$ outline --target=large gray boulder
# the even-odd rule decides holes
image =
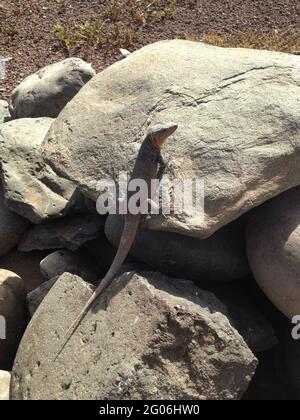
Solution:
[[[0,100],[0,124],[4,123],[9,117],[10,115],[9,110],[9,106],[7,102],[3,100]]]
[[[250,266],[256,280],[258,284],[267,296],[278,309],[284,314],[291,319],[296,315],[300,315],[300,284],[299,280],[300,272],[300,188],[298,187],[286,192],[267,203],[259,209],[256,210],[247,227],[247,249]]]
[[[160,232],[150,231],[146,229],[140,229],[138,233],[134,244],[130,252],[134,257],[147,264],[155,270],[172,276],[184,278],[201,282],[223,282],[241,279],[249,273],[249,268],[247,260],[244,236],[244,222],[241,220],[233,223],[222,229],[206,240],[201,240],[170,232]],[[110,215],[105,223],[105,233],[110,243],[117,247],[119,243],[123,228],[123,220],[121,216]]]
[[[174,121],[180,126],[164,147],[164,153],[169,163],[168,175],[172,178],[186,179],[197,176],[205,179],[205,218],[189,214],[171,215],[166,220],[156,216],[147,225],[154,229],[172,231],[200,238],[206,238],[222,227],[257,205],[300,183],[299,114],[300,80],[293,68],[300,63],[300,57],[274,52],[243,49],[226,49],[188,41],[172,40],[152,44],[130,55],[126,60],[116,63],[99,74],[88,83],[65,109],[52,126],[44,147],[45,154],[52,167],[78,183],[89,196],[97,197],[96,189],[97,181],[109,177],[117,179],[120,170],[131,171],[142,139],[150,126],[158,122]]]
[[[5,205],[2,187],[0,184],[0,256],[4,255],[16,247],[21,239],[28,225],[28,221],[12,211]]]
[[[20,341],[25,329],[27,323],[26,294],[25,287],[22,279],[14,273],[6,270],[0,269],[0,369],[9,370],[11,367]]]
[[[12,372],[11,400],[54,399],[91,399],[95,400],[154,399],[238,399],[243,395],[256,369],[257,361],[240,336],[221,312],[227,312],[221,303],[210,293],[202,291],[188,281],[169,279],[155,273],[145,273],[141,275],[126,272],[108,288],[86,317],[59,357],[54,361],[56,355],[61,346],[63,336],[92,292],[91,288],[79,278],[66,273],[58,280],[34,315],[21,343]]]
[[[70,58],[48,66],[31,75],[18,85],[12,93],[10,101],[11,103],[10,110],[13,118],[25,118],[48,117],[55,118],[65,106],[77,93],[81,89],[83,85],[96,74],[91,65],[78,58]]]
[[[76,198],[75,187],[73,183],[58,176],[44,161],[41,155],[40,146],[43,141],[48,130],[53,121],[51,118],[44,118],[30,119],[26,118],[24,119],[16,120],[0,125],[0,152],[1,174],[6,202],[9,208],[24,217],[35,223],[39,223],[43,220],[54,217],[58,217],[64,214]]]

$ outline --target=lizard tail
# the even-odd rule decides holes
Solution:
[[[125,224],[120,242],[116,255],[110,269],[106,275],[100,283],[77,318],[70,327],[66,333],[63,338],[63,344],[60,350],[55,357],[54,361],[56,361],[68,343],[70,339],[73,334],[77,329],[79,325],[88,312],[90,308],[93,303],[102,292],[113,281],[121,266],[127,257],[133,243],[135,239],[139,224],[141,215],[127,215],[125,222]]]
[[[54,359],[54,361],[56,361],[68,343],[70,339],[73,334],[77,329],[80,323],[88,312],[90,308],[96,297],[95,291],[89,299],[80,314],[72,324],[68,330],[63,337],[63,344],[59,351],[56,355]]]
[[[95,291],[96,298],[101,294],[103,290],[107,288],[114,279],[128,255],[136,237],[137,232],[141,218],[141,214],[135,215],[130,215],[130,214],[126,216],[125,223],[122,235],[120,241],[119,246],[111,267]]]

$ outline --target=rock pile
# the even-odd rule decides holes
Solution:
[[[300,58],[274,52],[218,48],[197,43],[177,40],[149,45],[96,75],[90,65],[74,58],[48,67],[29,77],[12,93],[10,106],[0,101],[0,317],[0,353],[0,399],[7,399],[11,368],[10,398],[14,400],[35,399],[250,399],[257,395],[276,398],[299,396],[298,342],[290,339],[293,325],[288,321],[300,313],[299,275],[300,176],[298,169],[300,163],[299,80],[294,77],[293,67]],[[60,356],[55,360],[64,334],[112,262],[122,232],[122,219],[118,216],[101,216],[96,213],[97,183],[104,178],[117,179],[120,171],[131,171],[142,138],[152,124],[172,120],[179,124],[178,130],[165,146],[165,154],[169,163],[166,174],[171,180],[201,177],[205,182],[205,218],[192,214],[154,216],[143,223],[127,261],[113,283],[92,308]],[[278,372],[278,364],[285,379],[269,375],[271,371]],[[270,355],[282,354],[282,363],[275,357]],[[265,383],[275,387],[266,391]]]

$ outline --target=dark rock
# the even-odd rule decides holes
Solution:
[[[81,277],[86,281],[90,283],[95,283],[100,280],[103,276],[103,272],[90,256],[81,251],[73,252],[66,250],[59,250],[49,255],[41,261],[40,265],[41,271],[45,278],[49,280],[53,278],[61,275],[66,272],[77,275]]]
[[[135,243],[130,252],[134,257],[147,264],[157,271],[176,277],[181,277],[201,282],[226,282],[244,277],[249,271],[245,248],[244,237],[244,220],[238,220],[225,227],[211,237],[205,240],[200,240],[174,233],[151,231],[144,229],[139,230]],[[109,216],[105,226],[105,232],[108,239],[114,246],[118,245],[121,235],[123,227],[123,222],[120,216]]]
[[[295,400],[296,396],[289,380],[285,366],[281,346],[277,346],[269,351],[258,355],[259,363],[256,373],[248,389],[243,398],[245,400],[267,400],[278,401]]]
[[[36,251],[25,253],[14,250],[15,251],[11,252],[0,258],[0,268],[15,272],[19,276],[23,279],[27,293],[37,288],[40,284],[46,281],[40,271],[40,262],[46,257],[48,253],[44,251]]]
[[[104,271],[108,271],[113,261],[117,251],[117,248],[111,245],[108,241],[104,233],[99,235],[97,239],[88,243],[83,247],[86,252],[102,267]],[[131,263],[133,264],[137,262],[135,258],[129,255],[124,263]]]
[[[78,250],[81,246],[87,242],[97,238],[100,233],[103,232],[105,220],[103,217],[89,214],[83,214],[56,220],[50,220],[34,226],[27,232],[18,248],[21,251],[26,252],[36,250],[59,249],[66,248],[72,251]]]
[[[300,400],[300,329],[298,325],[297,330],[297,339],[293,338],[292,333],[292,329],[296,326],[287,322],[285,330],[282,334],[283,351],[283,355],[284,365],[287,371],[289,381],[295,393],[297,400]]]
[[[251,350],[255,354],[267,351],[278,344],[278,340],[275,333],[275,330],[272,325],[257,306],[256,302],[250,291],[246,284],[241,284],[236,282],[232,283],[208,285],[202,286],[207,290],[213,293],[224,305],[227,309],[233,325],[241,335]]]

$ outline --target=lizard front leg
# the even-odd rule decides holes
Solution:
[[[162,180],[162,179],[167,167],[167,165],[166,161],[161,153],[160,153],[158,157],[158,162],[159,168],[157,174],[157,178],[159,182],[159,184]]]
[[[167,164],[161,153],[160,153],[158,157],[158,165],[157,180],[158,184],[157,188],[159,188],[159,186],[162,180],[164,174],[167,167]],[[159,210],[160,208],[159,204],[151,198],[149,198],[148,201],[149,209]],[[147,218],[148,219],[152,218],[151,217],[150,213]],[[157,191],[155,191],[154,195],[155,197],[155,195]],[[162,214],[164,217],[166,216]]]
[[[160,152],[158,159],[159,169],[158,168],[157,178],[160,185],[161,182],[163,177],[166,170],[168,166],[166,161],[161,153]],[[166,217],[162,212],[162,216],[166,218]]]

